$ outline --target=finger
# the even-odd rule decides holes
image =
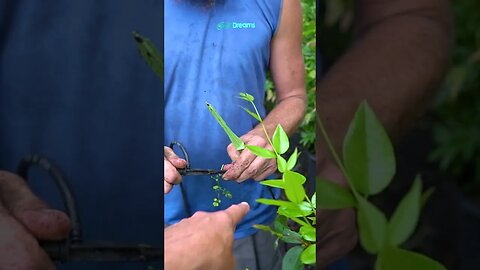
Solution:
[[[234,145],[232,143],[227,146],[227,152],[229,156],[232,161],[236,161],[240,155],[241,152],[235,149]]]
[[[256,158],[256,156],[251,152],[247,149],[246,149],[244,150],[243,150],[238,159],[232,163],[232,166],[223,176],[224,179],[237,179],[243,172]]]
[[[171,148],[164,146],[164,158],[168,160],[174,167],[179,168],[184,168],[186,165],[186,160],[181,158],[177,156]]]
[[[173,187],[173,185],[165,181],[164,182],[164,194],[166,194],[170,192]]]
[[[71,227],[70,220],[66,214],[58,210],[48,209],[45,203],[44,203],[33,194],[23,179],[17,175],[2,171],[0,174],[0,196],[3,200],[6,209],[16,218],[37,238],[43,240],[59,240],[67,237]]]
[[[230,207],[224,210],[230,217],[232,221],[234,227],[243,219],[245,215],[249,212],[250,208],[249,204],[245,202],[242,202],[242,203],[230,206]]]
[[[262,173],[266,168],[266,164],[269,162],[265,159],[256,157],[246,169],[242,172],[240,176],[236,178],[235,182],[242,182],[248,179],[252,178],[260,173]]]
[[[182,178],[180,174],[176,168],[165,158],[164,159],[164,181],[170,184],[178,184],[181,182]]]
[[[264,180],[271,175],[277,170],[277,164],[275,160],[271,160],[273,161],[269,161],[263,171],[256,176],[253,177],[254,180],[259,181]]]

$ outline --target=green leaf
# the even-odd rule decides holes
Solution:
[[[160,78],[163,83],[164,79],[164,64],[163,57],[158,51],[154,45],[149,39],[145,38],[138,33],[133,31],[134,40],[135,40],[141,55],[156,75]]]
[[[298,152],[296,147],[294,151],[292,154],[289,158],[287,162],[286,169],[287,170],[292,170],[295,166],[297,162],[298,156]]]
[[[398,248],[387,248],[381,251],[377,259],[376,266],[376,270],[438,270],[447,270],[444,266],[438,262],[419,253],[413,252]]]
[[[384,189],[391,181],[395,173],[395,158],[392,145],[386,132],[377,118],[366,102],[362,102],[351,123],[344,141],[343,153],[346,170],[351,179],[354,186],[358,191],[366,195],[373,195],[378,193]]]
[[[279,215],[284,215],[290,217],[299,217],[311,215],[313,211],[312,212],[311,207],[306,207],[306,204],[302,204],[305,202],[298,204],[293,203],[292,202],[290,206],[280,206],[278,210]]]
[[[316,240],[316,228],[312,226],[308,225],[306,226],[302,226],[299,231],[303,238],[304,239],[311,242],[315,242]]]
[[[277,165],[279,172],[283,173],[287,171],[286,168],[287,168],[287,164],[286,160],[282,157],[283,156],[277,155]]]
[[[253,227],[257,229],[269,232],[273,235],[277,237],[282,237],[282,234],[273,230],[269,226],[258,224],[254,224]]]
[[[385,243],[385,238],[387,223],[386,219],[383,213],[374,205],[362,197],[359,197],[357,206],[358,208],[358,225],[360,242],[366,251],[370,253],[375,254],[379,252],[384,247]]]
[[[260,122],[262,122],[262,120],[259,115],[258,115],[247,108],[243,107],[242,108],[255,119]]]
[[[317,176],[316,187],[316,191],[318,192],[318,196],[316,196],[316,201],[318,202],[319,208],[324,209],[338,209],[354,207],[356,205],[356,201],[354,197],[350,191],[346,188],[339,185],[329,180],[323,179]],[[313,203],[313,197],[312,200]]]
[[[246,147],[245,146],[244,142],[232,131],[223,119],[217,112],[213,106],[207,102],[206,104],[209,110],[226,133],[234,146],[236,150],[242,150]]]
[[[317,205],[317,200],[316,191],[312,196],[311,201],[312,203],[314,208],[316,209]]]
[[[392,217],[388,225],[387,229],[388,243],[393,246],[398,246],[405,242],[412,234],[416,228],[420,213],[421,203],[421,192],[422,186],[421,181],[419,176],[417,176],[410,190],[404,197],[399,204]]]
[[[301,254],[303,251],[303,247],[301,246],[294,246],[287,251],[282,261],[282,270],[301,270],[304,268],[302,263],[300,259]]]
[[[287,224],[288,220],[286,216],[281,215],[277,215],[274,222],[274,229],[278,232],[283,233],[283,231],[288,230],[289,230],[289,228]]]
[[[274,180],[265,180],[260,182],[260,184],[267,186],[278,188],[284,189],[285,185],[285,182],[281,179],[277,180],[273,179]]]
[[[240,92],[239,95],[240,98],[249,102],[253,102],[254,101],[254,97],[251,95],[245,92]]]
[[[310,244],[306,249],[305,248],[301,254],[300,258],[302,263],[308,265],[317,263],[316,262],[316,246],[315,244]]]
[[[281,200],[269,199],[261,198],[256,200],[258,203],[262,203],[262,204],[278,206],[289,207],[296,207],[296,204],[293,203],[289,201],[285,201]]]
[[[293,202],[297,204],[301,203],[304,200],[305,196],[305,191],[303,185],[302,185],[300,180],[296,178],[293,174],[299,174],[294,172],[288,171],[286,171],[283,176],[284,177],[285,187],[285,193],[288,199]],[[287,174],[293,175],[291,177],[287,176]]]
[[[273,146],[277,153],[280,155],[284,154],[288,149],[289,147],[289,139],[286,133],[279,123],[274,132],[272,139]]]
[[[257,156],[267,159],[276,158],[276,154],[272,151],[258,146],[250,145],[246,145],[246,148],[251,151],[251,152]]]
[[[306,179],[307,178],[303,175],[297,172],[291,171],[287,171],[283,174],[282,178],[286,183],[289,182],[295,182],[301,185],[302,185],[305,183]]]

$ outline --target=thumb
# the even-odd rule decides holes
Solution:
[[[225,212],[226,213],[231,217],[233,225],[235,226],[243,219],[245,215],[249,212],[250,208],[248,204],[249,203],[243,202],[242,203],[230,206],[230,207],[224,210]]]
[[[5,207],[11,214],[15,218],[19,221],[39,240],[59,240],[67,237],[71,226],[70,221],[67,215],[61,211],[50,209],[39,199],[33,194],[23,179],[17,175],[8,172],[0,171],[0,196]]]

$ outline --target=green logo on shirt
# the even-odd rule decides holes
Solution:
[[[256,27],[255,23],[251,22],[221,22],[216,25],[217,30],[238,29],[252,29],[256,28]]]

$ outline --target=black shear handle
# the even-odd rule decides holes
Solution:
[[[186,162],[185,170],[189,170],[190,168],[190,161],[189,156],[187,152],[185,147],[180,142],[176,141],[172,141],[169,147],[173,150],[174,150],[174,146],[177,146],[182,152],[184,158]]]

